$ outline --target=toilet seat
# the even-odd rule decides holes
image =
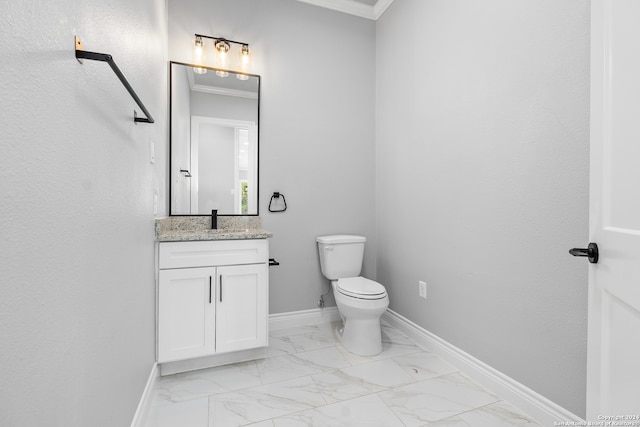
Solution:
[[[387,296],[386,290],[384,286],[372,280],[367,279],[363,277],[352,277],[350,278],[342,278],[337,281],[336,290],[340,293],[346,296],[361,299],[371,300],[382,299]]]

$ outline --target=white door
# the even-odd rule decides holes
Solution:
[[[217,328],[216,349],[218,353],[261,347],[267,345],[267,334],[268,326],[267,322],[268,292],[267,264],[262,264],[218,267],[218,285],[216,313]]]
[[[592,0],[591,69],[591,128],[590,241],[599,244],[600,258],[598,264],[589,264],[589,315],[587,386],[587,421],[597,421],[604,416],[640,416],[640,0]],[[640,426],[640,420],[618,420],[632,423]]]
[[[206,268],[191,268],[160,270],[159,276],[158,307],[158,363],[167,362],[208,355],[215,353],[215,286],[216,270],[213,266]]]

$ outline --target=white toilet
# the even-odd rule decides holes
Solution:
[[[317,236],[321,269],[324,276],[331,281],[334,297],[344,326],[337,328],[337,333],[344,347],[352,353],[364,356],[370,356],[378,354],[382,351],[380,317],[386,310],[389,304],[387,292],[383,285],[360,276],[366,238],[361,236],[345,235]]]

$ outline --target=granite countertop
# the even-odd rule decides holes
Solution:
[[[216,240],[233,240],[256,239],[264,239],[272,237],[272,233],[262,229],[261,230],[259,217],[253,216],[248,216],[218,217],[218,228],[213,230],[210,228],[211,222],[211,216],[175,216],[173,217],[161,218],[156,220],[156,239],[160,242],[193,241]]]

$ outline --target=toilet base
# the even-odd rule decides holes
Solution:
[[[335,332],[340,342],[349,352],[362,356],[374,356],[380,354],[383,349],[381,335],[381,330],[379,318],[374,319],[361,320],[357,319],[349,319],[342,325],[337,327]]]
[[[389,304],[389,297],[385,294],[384,298],[374,299],[363,299],[347,296],[336,290],[337,281],[332,281],[333,292],[339,314],[343,321],[343,325],[336,329],[336,335],[343,346],[350,352],[362,356],[373,356],[382,352],[382,345],[380,319],[381,315],[385,312]]]

